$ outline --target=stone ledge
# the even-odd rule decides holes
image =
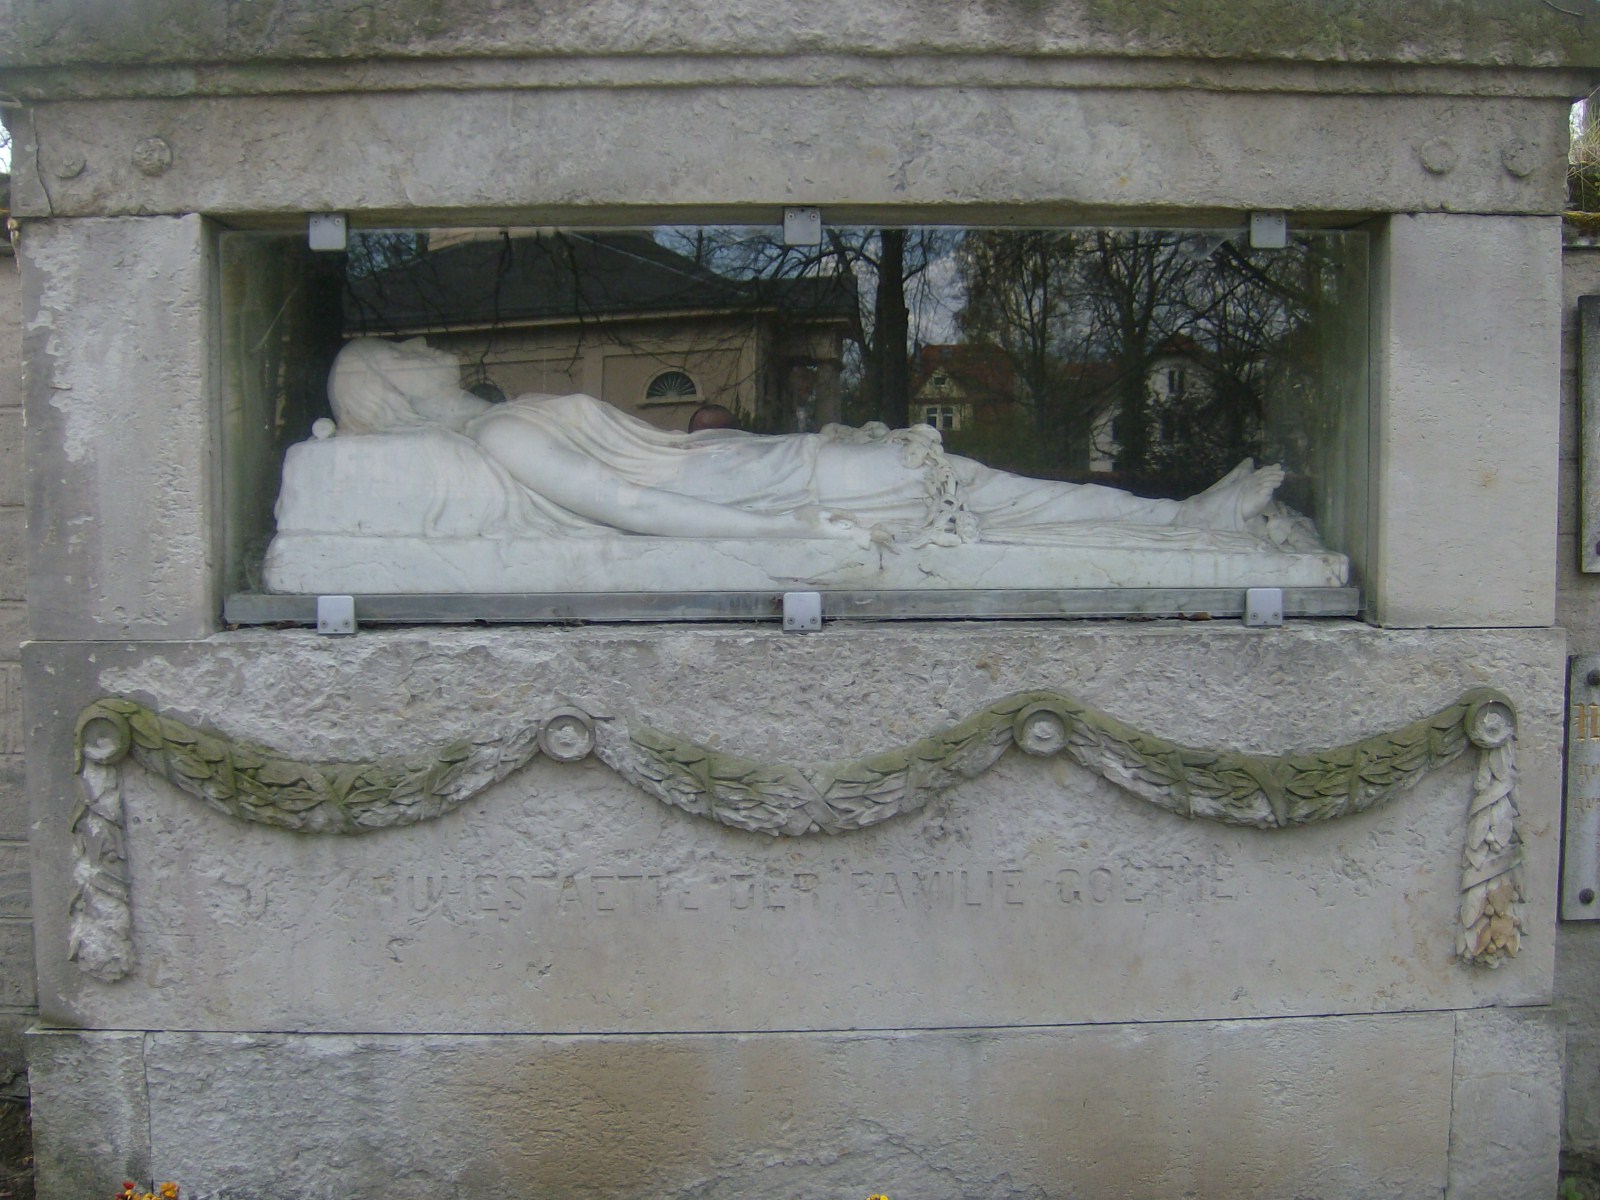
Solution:
[[[243,6],[199,0],[134,0],[42,6],[27,0],[8,0],[0,9],[0,38],[6,66],[124,63],[213,63],[352,58],[661,53],[777,55],[842,50],[884,54],[971,52],[1075,56],[1096,55],[1408,64],[1467,63],[1501,66],[1588,66],[1600,60],[1600,21],[1532,0],[1431,0],[1424,12],[1386,0],[1189,0],[1183,3],[1070,0],[972,6],[933,0],[821,0],[798,8],[771,0],[703,1],[644,8],[627,0],[593,0],[580,4],[505,6],[493,0],[396,0],[378,7],[355,0],[276,0]]]
[[[650,219],[772,219],[751,210],[805,198],[838,219],[955,220],[957,211],[1087,222],[1137,211],[1149,222],[1235,218],[1242,208],[1283,208],[1313,214],[1432,211],[1554,214],[1563,204],[1568,104],[1562,99],[1424,95],[1302,95],[1114,87],[928,86],[914,79],[883,86],[678,86],[362,93],[42,103],[18,127],[13,212],[22,217],[204,213],[303,218],[306,210],[348,210],[370,221],[472,221],[553,224]],[[1418,151],[1439,128],[1448,129],[1461,161],[1444,176],[1426,170]],[[173,154],[170,169],[149,176],[136,168],[129,149],[159,135]],[[830,137],[808,141],[773,137],[798,111]],[[276,135],[317,121],[315,140]],[[1525,176],[1506,169],[1507,154],[1535,165]],[[455,162],[494,164],[463,173]]]

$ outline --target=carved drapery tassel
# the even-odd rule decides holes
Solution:
[[[1463,853],[1461,913],[1457,947],[1460,960],[1495,968],[1518,953],[1524,928],[1522,877],[1523,849],[1516,822],[1515,716],[1508,704],[1490,699],[1474,707],[1466,722],[1469,736],[1479,751]]]
[[[133,958],[129,880],[127,874],[126,836],[120,770],[85,754],[79,777],[84,798],[72,820],[75,857],[73,869],[74,895],[69,908],[69,956],[84,972],[111,983],[121,978],[131,969]]]

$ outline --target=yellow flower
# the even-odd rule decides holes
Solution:
[[[169,1181],[161,1184],[159,1190],[161,1200],[179,1200],[179,1188],[177,1184]]]

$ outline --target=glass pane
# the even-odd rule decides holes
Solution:
[[[1285,250],[1252,250],[1244,232],[1113,228],[827,227],[818,246],[785,246],[778,229],[753,225],[593,229],[416,229],[355,232],[344,255],[309,254],[299,238],[260,234],[223,235],[230,586],[256,586],[252,565],[273,533],[269,507],[285,447],[310,435],[313,420],[330,414],[323,382],[338,350],[354,338],[421,339],[459,364],[459,389],[493,404],[532,394],[582,393],[662,431],[733,427],[755,434],[811,434],[832,424],[930,427],[946,453],[1028,479],[1101,484],[1144,497],[1181,499],[1203,491],[1248,457],[1285,468],[1278,498],[1328,545],[1361,560],[1366,542],[1366,236],[1353,231],[1296,232]]]

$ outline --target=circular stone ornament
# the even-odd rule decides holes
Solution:
[[[1444,175],[1454,169],[1459,160],[1459,153],[1453,143],[1442,135],[1430,139],[1419,147],[1418,152],[1421,163],[1428,172],[1435,175]]]
[[[1537,169],[1541,161],[1541,156],[1537,148],[1530,142],[1518,139],[1508,144],[1502,149],[1501,156],[1502,165],[1511,176],[1520,179],[1526,178]]]
[[[160,136],[149,136],[138,142],[132,151],[131,160],[137,171],[149,177],[157,177],[165,173],[170,167],[173,161],[173,153],[169,144]]]
[[[537,737],[539,748],[550,759],[560,762],[575,762],[587,757],[593,750],[595,743],[592,719],[579,709],[558,709],[548,715]]]
[[[1516,733],[1516,716],[1508,703],[1498,700],[1489,700],[1480,704],[1470,713],[1467,724],[1467,735],[1474,745],[1488,750],[1506,744]]]
[[[1067,739],[1066,723],[1057,711],[1043,705],[1032,705],[1019,712],[1013,721],[1013,738],[1018,747],[1030,755],[1047,756],[1056,754],[1065,748]]]
[[[98,764],[112,763],[123,757],[131,747],[131,730],[127,722],[112,716],[103,714],[92,717],[80,728],[78,736],[82,754],[85,759]]]

